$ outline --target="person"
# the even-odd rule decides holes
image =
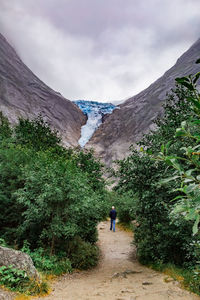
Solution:
[[[111,231],[113,228],[113,232],[115,232],[115,225],[117,213],[114,206],[112,206],[112,210],[111,208],[109,215],[111,219],[110,228]]]

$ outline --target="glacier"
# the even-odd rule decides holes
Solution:
[[[110,103],[103,103],[94,101],[84,100],[75,100],[77,101],[73,101],[83,112],[87,116],[87,120],[86,124],[81,127],[81,136],[78,142],[81,147],[84,147],[85,145],[90,139],[98,127],[102,124],[103,116],[107,114],[112,114],[113,110],[117,108],[114,104]]]

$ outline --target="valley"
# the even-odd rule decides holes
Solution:
[[[11,291],[29,296],[43,296],[50,292],[49,277],[58,276],[52,292],[46,299],[88,299],[151,300],[199,299],[200,273],[199,265],[200,251],[199,233],[200,215],[199,207],[200,165],[199,154],[200,146],[200,96],[199,89],[200,39],[189,48],[165,74],[144,90],[119,105],[84,100],[70,101],[41,81],[22,61],[12,46],[0,34],[0,238],[0,247],[4,253],[13,252],[14,258],[7,254],[0,266],[0,285],[5,286]],[[114,204],[117,209],[119,223],[133,232],[127,232],[118,228],[117,233],[110,232],[107,219],[110,209]],[[22,263],[19,268],[18,259],[25,252],[30,264]],[[29,271],[32,267],[36,268],[37,278],[32,278]],[[168,277],[157,272],[170,270]],[[177,282],[181,282],[181,286],[190,291],[182,290]]]

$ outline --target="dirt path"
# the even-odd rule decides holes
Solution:
[[[199,300],[200,298],[180,288],[178,283],[173,280],[167,283],[163,280],[166,276],[140,265],[134,257],[135,249],[130,244],[132,240],[132,234],[117,229],[115,233],[109,231],[109,222],[103,222],[99,224],[99,243],[102,253],[102,258],[98,267],[91,271],[87,271],[63,276],[54,284],[52,294],[45,298],[37,298],[43,300],[102,300],[164,300]]]

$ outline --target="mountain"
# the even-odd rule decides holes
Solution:
[[[0,33],[0,109],[9,119],[13,123],[17,122],[18,117],[33,118],[41,114],[44,119],[54,128],[57,129],[62,137],[64,145],[69,146],[77,146],[81,131],[81,127],[86,121],[86,117],[80,109],[73,103],[65,98],[60,94],[54,91],[33,74],[29,68],[23,63],[13,48],[9,44],[4,37]]]
[[[175,65],[165,73],[165,74],[143,91],[127,100],[118,106],[121,109],[115,109],[112,114],[107,117],[104,123],[100,126],[86,145],[87,148],[94,148],[96,153],[107,165],[111,164],[113,160],[121,159],[128,155],[130,145],[136,143],[144,133],[146,133],[153,128],[153,120],[162,113],[162,106],[163,102],[166,98],[166,94],[175,84],[175,78],[191,74],[194,74],[199,71],[199,65],[195,64],[195,62],[200,56],[200,38],[195,44],[178,59]]]
[[[103,103],[94,101],[80,100],[76,100],[78,101],[74,101],[74,102],[83,112],[87,117],[87,121],[85,125],[82,126],[81,131],[81,137],[78,141],[81,147],[84,147],[98,127],[102,124],[102,122],[107,114],[111,114],[112,112],[116,107],[116,106],[111,103]]]
[[[83,137],[83,130],[85,135],[81,142],[82,147],[87,141],[86,148],[94,148],[96,153],[107,165],[111,164],[113,160],[120,159],[128,155],[130,145],[136,143],[144,133],[148,132],[153,126],[153,121],[157,116],[162,114],[162,104],[166,97],[166,93],[174,86],[176,77],[184,76],[190,74],[195,74],[198,70],[198,65],[195,64],[196,59],[200,57],[200,39],[187,51],[179,58],[175,65],[156,81],[143,91],[119,105],[111,114],[104,114],[101,109],[96,107],[97,111],[89,116],[89,112],[84,111],[83,107],[80,109],[82,103],[76,104],[66,99],[59,93],[54,91],[33,74],[29,68],[23,63],[15,51],[9,44],[4,37],[0,34],[0,109],[9,119],[13,123],[17,122],[18,117],[26,117],[33,118],[41,114],[45,120],[49,122],[51,126],[59,131],[65,146],[77,146],[80,138]],[[94,134],[89,131],[92,127],[92,131],[96,130]],[[81,126],[82,127],[82,137],[81,135]]]

